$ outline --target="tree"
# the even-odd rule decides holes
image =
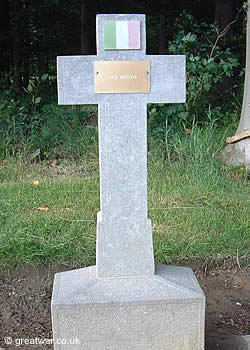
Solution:
[[[20,88],[21,84],[21,76],[20,72],[21,62],[21,46],[20,25],[20,1],[18,0],[14,0],[13,2],[13,6],[12,10],[13,12],[12,16],[13,20],[12,32],[13,48],[13,57],[14,77],[14,87],[16,88]]]
[[[9,59],[11,48],[11,43],[9,39],[10,35],[10,27],[9,8],[9,4],[8,0],[2,0],[0,7],[0,46],[2,50],[0,58],[0,77],[5,73],[9,73],[10,69],[10,59]]]
[[[218,0],[216,1],[215,14],[215,23],[216,21],[220,28],[220,29],[224,29],[231,21],[232,19],[232,0]]]
[[[250,172],[250,0],[248,0],[247,19],[247,25],[246,48],[246,59],[245,78],[244,95],[241,114],[241,118],[235,136],[227,139],[228,144],[222,153],[222,159],[227,165],[231,166],[235,166],[245,164]]]
[[[166,30],[167,30],[166,26],[167,20],[167,4],[166,0],[161,0],[160,5],[160,42],[159,53],[163,54],[166,53],[167,47],[167,39]]]
[[[92,36],[92,32],[91,17],[93,14],[91,13],[89,1],[83,0],[81,2],[81,54],[83,55],[87,55],[93,53],[91,49]]]

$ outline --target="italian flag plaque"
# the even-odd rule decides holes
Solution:
[[[135,49],[139,50],[141,48],[140,37],[140,21],[111,21],[107,22],[104,22],[104,50],[124,50]]]

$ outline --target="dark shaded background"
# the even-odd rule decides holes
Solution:
[[[0,0],[0,45],[1,49],[0,62],[0,80],[17,88],[27,86],[30,77],[35,74],[51,73],[55,75],[56,67],[56,55],[95,54],[96,50],[95,43],[95,16],[99,13],[145,13],[147,17],[147,54],[167,53],[168,41],[172,39],[175,32],[175,20],[183,10],[190,12],[198,22],[217,23],[221,29],[235,19],[242,5],[242,0],[164,0],[160,1],[148,0],[127,0],[123,1],[113,0],[70,0]],[[243,67],[244,65],[244,35],[245,27],[244,14],[242,10],[237,21],[227,34],[227,43],[238,56]],[[192,23],[190,23],[190,30],[192,33]]]

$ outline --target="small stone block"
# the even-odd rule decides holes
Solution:
[[[105,349],[116,350],[204,350],[204,342],[205,297],[191,269],[187,268],[163,265],[156,265],[156,274],[148,277],[118,278],[96,278],[96,266],[56,274],[54,284],[52,299],[52,321],[55,345],[54,350],[65,350],[72,349],[71,341],[75,340],[74,350],[101,350]]]

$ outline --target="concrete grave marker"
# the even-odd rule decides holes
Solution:
[[[148,216],[147,199],[147,103],[176,103],[185,102],[185,56],[155,56],[146,55],[145,15],[97,15],[97,56],[72,56],[58,57],[58,96],[59,104],[98,104],[99,149],[101,209],[97,217],[97,246],[96,267],[92,267],[56,274],[55,278],[52,301],[52,317],[54,338],[80,339],[81,345],[74,345],[76,349],[141,349],[202,350],[204,342],[204,296],[191,270],[184,268],[160,265],[155,268],[153,250],[151,221]],[[69,349],[70,345],[59,346],[55,344],[55,349]]]
[[[99,103],[99,143],[101,210],[98,215],[97,236],[97,272],[99,277],[150,275],[154,274],[154,266],[151,222],[148,217],[147,200],[147,103],[168,102],[185,102],[185,56],[146,56],[145,17],[141,15],[131,16],[109,16],[99,15],[97,19],[97,56],[74,56],[58,57],[58,94],[59,104],[80,104]],[[127,28],[130,21],[134,23],[141,23],[135,28],[141,31],[140,35],[135,31],[136,36],[141,38],[141,50],[113,50],[107,51],[104,46],[106,27],[111,22],[114,32],[118,24],[125,23]],[[138,90],[150,86],[148,93],[136,94],[126,94],[126,83],[131,85],[131,89],[140,80]],[[130,68],[126,69],[126,65],[133,64],[142,65],[142,69],[136,68],[129,75]],[[103,93],[98,89],[99,85],[103,88]],[[96,85],[98,93],[94,92]],[[106,69],[102,65],[108,65]],[[114,92],[107,96],[110,91]],[[107,20],[112,17],[112,21]],[[125,79],[120,78],[125,75]]]

